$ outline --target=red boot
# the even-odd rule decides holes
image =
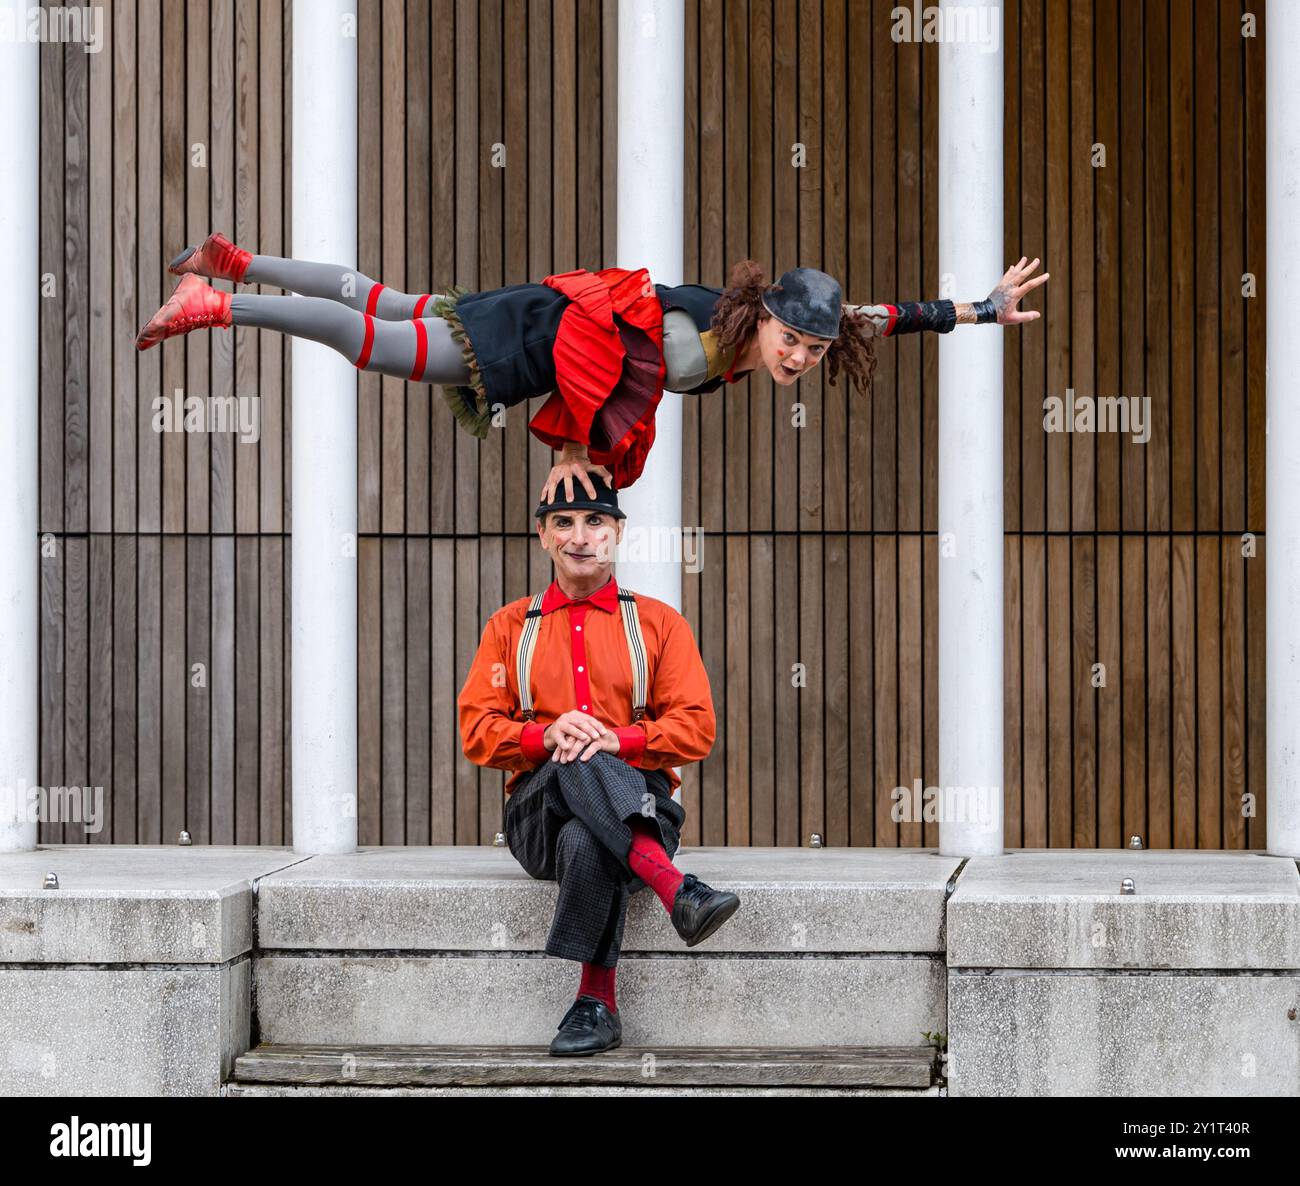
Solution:
[[[231,326],[231,294],[213,288],[197,275],[185,275],[169,299],[137,335],[136,343],[137,349],[144,350],[167,338],[183,334],[195,329],[216,327],[227,328]]]
[[[201,247],[188,248],[171,261],[168,271],[177,275],[193,274],[241,283],[252,258],[252,253],[239,248],[218,232],[213,232]]]

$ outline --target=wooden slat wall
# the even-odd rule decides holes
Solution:
[[[1264,835],[1264,188],[1264,5],[1256,38],[1241,37],[1242,3],[1006,0],[1006,259],[1039,255],[1053,279],[1025,303],[1043,319],[1005,336],[1006,840],[1010,846],[1102,846],[1261,847]],[[104,785],[110,821],[95,841],[168,842],[185,826],[199,843],[289,842],[289,354],[277,334],[205,334],[137,355],[132,334],[172,287],[165,260],[216,227],[263,254],[288,246],[289,12],[287,0],[113,0],[104,54],[43,47],[43,137],[41,258],[54,292],[42,305],[42,782]],[[684,519],[705,531],[703,570],[684,575],[685,606],[712,680],[719,724],[713,756],[684,772],[685,844],[780,845],[935,845],[937,826],[890,819],[891,789],[937,783],[937,338],[883,342],[870,399],[813,378],[793,393],[758,379],[685,404]],[[615,260],[616,5],[595,0],[363,0],[359,16],[360,269],[406,291],[496,287]],[[826,268],[858,302],[938,296],[938,46],[894,43],[885,0],[687,0],[686,280],[721,285],[733,261],[759,258],[773,276],[800,263]],[[458,752],[454,700],[488,614],[550,579],[528,515],[551,458],[518,414],[482,445],[455,429],[437,390],[365,374],[359,379],[360,839],[363,844],[486,843],[501,825],[503,775],[471,767]],[[150,400],[176,390],[261,396],[262,440],[152,432]],[[1075,394],[1150,396],[1151,440],[1042,431],[1043,398]],[[42,842],[82,839],[75,824],[43,827]]]

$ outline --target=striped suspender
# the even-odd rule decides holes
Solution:
[[[541,606],[544,594],[539,592],[533,598],[527,611],[517,648],[516,661],[518,686],[523,719],[531,722],[534,718],[531,693],[530,676],[533,654],[541,618]]]
[[[633,681],[633,722],[639,721],[645,716],[647,684],[647,660],[634,593],[620,588],[618,596],[631,665]],[[532,661],[542,614],[541,607],[544,594],[539,593],[534,596],[526,613],[516,652],[516,668],[523,719],[531,722],[534,718],[530,678]]]

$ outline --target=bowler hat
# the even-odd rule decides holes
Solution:
[[[565,497],[565,482],[559,482],[550,501],[540,503],[535,512],[535,518],[542,519],[546,513],[554,511],[586,509],[605,512],[616,518],[623,519],[627,516],[618,506],[617,492],[598,474],[589,471],[588,476],[596,492],[596,498],[590,498],[578,477],[572,478],[573,496],[572,502]]]
[[[800,332],[833,340],[839,336],[842,311],[842,295],[840,285],[834,278],[819,270],[806,267],[797,267],[784,273],[777,282],[777,289],[763,294],[762,301],[767,310],[782,322]]]

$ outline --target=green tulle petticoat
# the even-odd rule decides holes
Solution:
[[[433,313],[448,322],[453,339],[460,345],[471,375],[470,385],[443,385],[441,389],[445,400],[459,424],[473,436],[483,439],[487,437],[492,415],[470,339],[454,307],[460,297],[473,290],[465,286],[450,285],[446,294],[436,297],[431,306]]]

